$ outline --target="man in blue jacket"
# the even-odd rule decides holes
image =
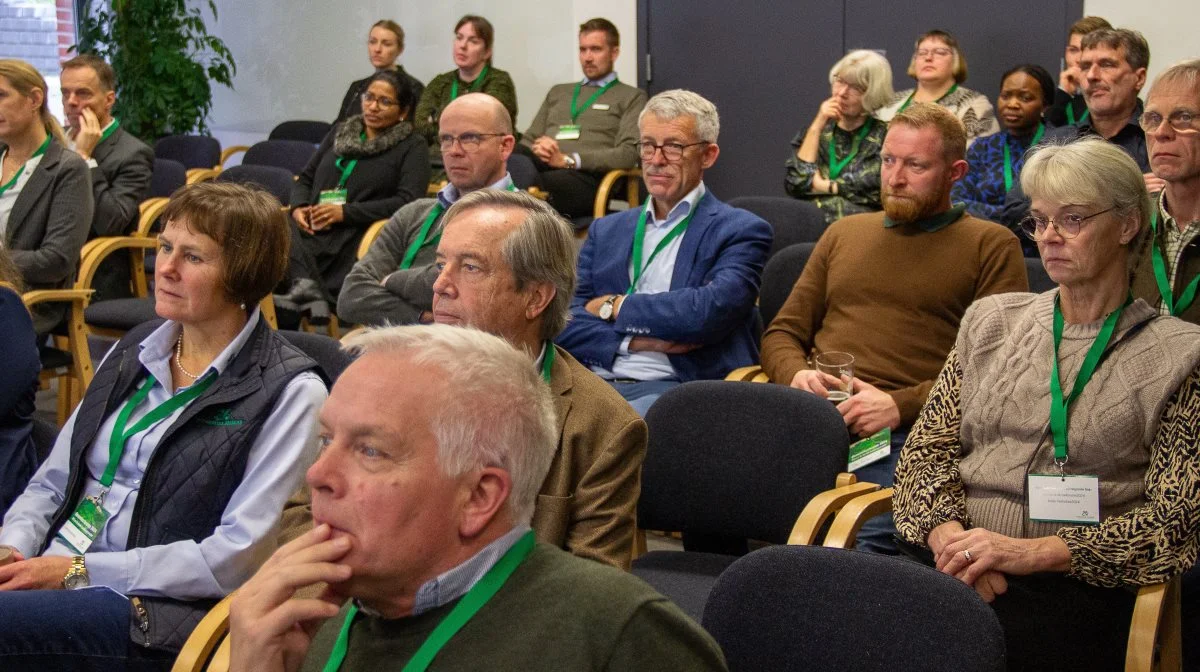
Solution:
[[[643,417],[658,396],[683,381],[720,378],[732,369],[758,361],[758,345],[754,334],[756,301],[762,269],[773,237],[769,224],[751,213],[725,205],[706,189],[702,175],[718,158],[719,117],[713,103],[686,90],[670,90],[650,98],[639,118],[639,153],[649,197],[643,206],[594,221],[579,256],[578,283],[572,306],[572,319],[558,338],[558,343],[612,384]]]

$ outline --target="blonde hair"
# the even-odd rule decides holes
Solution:
[[[934,29],[918,37],[914,44],[914,51],[907,70],[908,77],[916,78],[916,67],[917,52],[922,42],[931,39],[937,40],[945,44],[952,52],[952,75],[957,84],[963,84],[967,79],[968,72],[966,59],[962,54],[957,41],[949,32],[938,29]]]
[[[835,63],[828,74],[831,85],[837,78],[864,91],[862,103],[864,110],[870,114],[888,104],[894,95],[892,80],[891,67],[886,58],[871,50],[854,50]]]
[[[51,113],[48,106],[48,87],[44,79],[38,71],[26,62],[16,59],[0,59],[0,75],[20,94],[25,97],[31,97],[34,89],[42,91],[42,100],[39,113],[45,131],[55,139],[59,144],[66,146],[68,142],[61,125]]]

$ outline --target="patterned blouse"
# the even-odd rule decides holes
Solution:
[[[802,161],[795,156],[805,137],[805,131],[799,132],[792,140],[792,152],[786,163],[785,189],[792,197],[810,200],[822,210],[827,224],[852,214],[881,210],[880,150],[888,125],[868,116],[869,128],[859,144],[858,151],[844,166],[834,182],[838,185],[838,195],[811,193],[813,176],[818,173],[828,180],[830,172],[829,142],[833,139],[836,156],[843,161],[849,154],[856,138],[863,128],[849,132],[837,127],[835,120],[828,121],[820,135],[816,163]]]
[[[959,85],[936,102],[956,115],[963,123],[967,132],[968,147],[970,147],[976,138],[992,135],[1000,131],[1000,127],[995,115],[993,106],[984,94]],[[916,89],[910,89],[897,92],[890,103],[876,112],[876,117],[889,122],[900,110],[908,99],[915,93]]]
[[[1014,182],[1018,180],[1032,136],[1022,139],[1003,131],[980,139],[971,146],[966,155],[969,169],[965,177],[952,187],[951,197],[954,201],[966,203],[968,213],[978,217],[998,222],[1007,193],[1004,174],[1004,146],[1008,144],[1012,161],[1012,174]]]

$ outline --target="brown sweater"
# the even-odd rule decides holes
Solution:
[[[787,385],[799,370],[809,368],[808,357],[815,351],[845,351],[855,356],[855,376],[889,393],[899,408],[902,427],[913,423],[954,341],[962,315],[975,299],[1001,292],[1028,291],[1028,282],[1020,247],[1015,235],[1002,226],[966,215],[934,231],[927,221],[885,228],[883,212],[850,216],[832,224],[818,242],[790,296],[762,338],[762,365],[773,382]]]

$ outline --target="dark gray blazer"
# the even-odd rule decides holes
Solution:
[[[86,240],[93,216],[93,199],[89,169],[84,160],[53,140],[38,165],[16,198],[5,229],[4,244],[29,289],[65,288],[72,284],[79,264],[81,248]],[[66,315],[66,306],[62,304],[38,306],[33,315],[35,330],[39,333],[46,333]],[[0,143],[0,152],[7,148]]]
[[[132,232],[137,224],[139,216],[139,204],[149,196],[154,159],[153,149],[118,126],[114,133],[96,146],[92,154],[99,167],[91,169],[91,181],[95,206],[91,232],[88,237],[126,235]]]

